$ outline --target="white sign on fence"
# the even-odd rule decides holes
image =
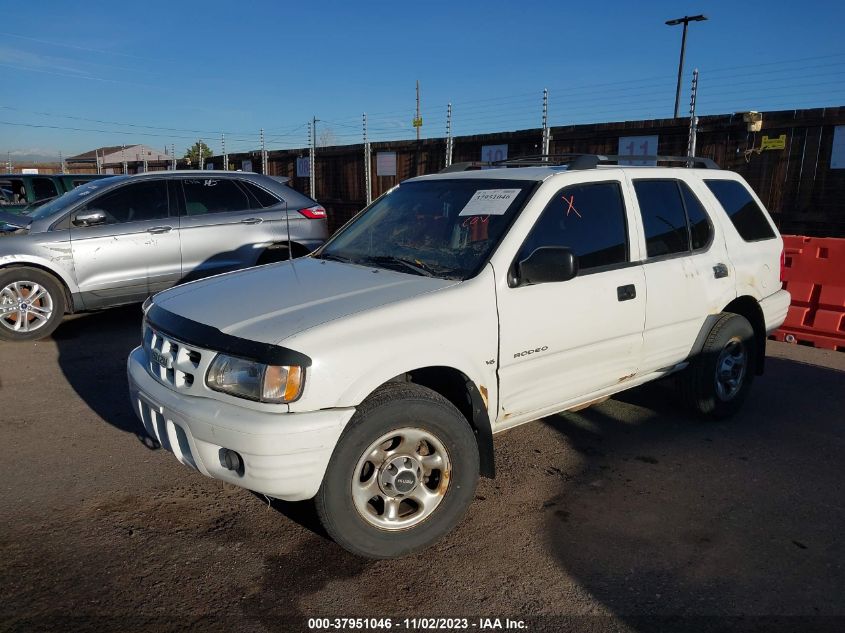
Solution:
[[[841,125],[839,126],[835,126],[831,152],[830,169],[845,169],[845,126]]]
[[[658,156],[658,135],[642,136],[619,137],[618,156]],[[656,165],[656,161],[636,160],[629,160],[619,160],[618,164],[623,165],[652,166]]]
[[[493,162],[507,160],[508,156],[508,144],[502,144],[500,145],[486,145],[481,147],[481,161],[488,162]]]
[[[396,152],[378,152],[376,159],[376,176],[397,176],[396,157]]]
[[[21,171],[22,174],[37,174],[39,173],[39,169],[37,168],[22,168]]]
[[[252,161],[249,159],[245,159],[247,160],[243,160],[241,166],[241,170],[245,172],[252,172],[253,170]]]
[[[296,177],[310,177],[311,174],[310,169],[310,157],[297,157],[296,162]]]

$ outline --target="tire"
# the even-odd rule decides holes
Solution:
[[[716,420],[728,418],[737,412],[746,398],[755,374],[755,338],[752,326],[743,316],[731,313],[722,313],[711,329],[701,351],[679,377],[679,390],[684,401],[694,411],[706,418]]]
[[[41,339],[50,335],[61,322],[65,309],[65,297],[62,285],[55,277],[39,269],[24,267],[13,267],[0,270],[0,339],[11,341],[24,341]],[[28,299],[33,293],[37,296],[33,303]]]
[[[390,383],[379,388],[359,407],[338,442],[315,500],[317,513],[327,533],[341,546],[356,555],[376,559],[398,558],[428,547],[454,528],[463,516],[473,499],[479,475],[479,456],[475,436],[466,419],[449,401],[430,389],[410,383]]]

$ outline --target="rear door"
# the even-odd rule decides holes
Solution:
[[[667,368],[686,359],[708,315],[716,313],[736,295],[725,244],[693,188],[697,182],[668,177],[664,178],[631,178],[643,228],[646,258],[643,265],[648,296],[643,344],[643,371],[653,371]]]
[[[254,265],[266,248],[283,239],[282,223],[283,203],[265,207],[235,178],[228,177],[181,178],[182,210],[180,228],[182,260],[182,274],[184,279],[194,279]]]
[[[72,212],[70,233],[76,277],[86,308],[104,307],[112,304],[143,300],[148,295],[171,286],[178,282],[181,270],[178,227],[178,218],[170,214],[166,182],[161,179],[146,179],[109,190],[89,200],[84,207]],[[94,226],[81,226],[74,220],[81,214],[92,210],[101,210],[106,213],[107,223]]]

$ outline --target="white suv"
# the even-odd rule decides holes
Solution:
[[[782,241],[763,205],[738,174],[711,168],[627,167],[603,164],[608,157],[583,156],[559,165],[545,159],[539,165],[445,173],[409,179],[372,203],[312,256],[212,277],[162,292],[145,304],[143,344],[130,354],[128,369],[132,403],[147,430],[184,463],[210,476],[283,500],[313,499],[326,530],[343,548],[376,559],[401,556],[428,546],[456,525],[471,502],[479,475],[494,476],[493,434],[557,412],[583,407],[621,391],[676,372],[685,399],[704,416],[721,419],[737,410],[763,366],[766,336],[783,322],[790,300],[779,279]]]

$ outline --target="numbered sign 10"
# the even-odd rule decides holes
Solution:
[[[494,162],[507,160],[508,156],[508,144],[503,144],[501,145],[486,145],[481,147],[481,161],[486,162]]]

